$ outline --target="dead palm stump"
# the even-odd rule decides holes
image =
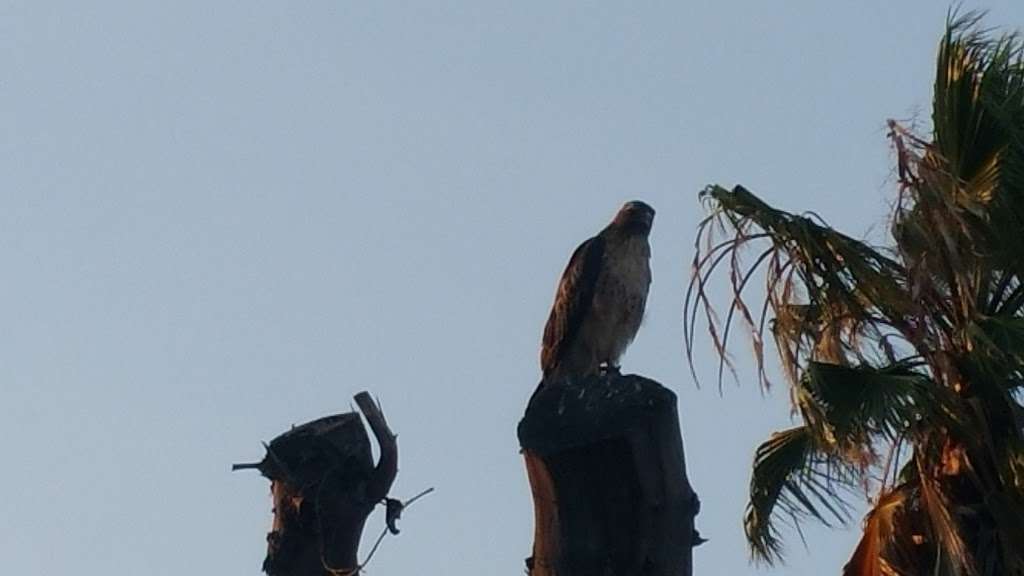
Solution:
[[[640,376],[609,373],[577,381],[542,385],[531,399],[518,429],[535,506],[535,536],[532,557],[526,560],[530,576],[690,576],[692,572],[692,547],[702,542],[693,525],[700,504],[687,479],[675,394],[652,380]]]
[[[271,532],[267,535],[268,549],[262,568],[269,576],[324,576],[353,575],[359,572],[358,548],[365,521],[376,505],[385,499],[397,473],[397,443],[379,408],[365,391],[354,397],[381,448],[378,464],[373,463],[369,438],[358,413],[353,412],[329,416],[292,428],[266,445],[266,455],[260,463],[235,465],[233,469],[256,468],[271,481],[274,518]]]

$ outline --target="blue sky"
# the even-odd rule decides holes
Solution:
[[[698,526],[710,541],[695,552],[696,574],[838,574],[857,533],[807,528],[807,549],[791,537],[788,567],[771,570],[749,564],[740,524],[753,448],[773,429],[789,425],[784,390],[763,398],[737,339],[740,382],[717,393],[711,347],[698,349],[698,372],[709,385],[695,387],[682,356],[681,306],[703,185],[742,183],[782,208],[814,210],[851,234],[878,236],[893,190],[884,124],[887,117],[927,123],[934,54],[948,6],[938,1],[892,2],[483,3],[203,2],[0,2],[0,200],[0,357],[1,541],[9,574],[258,574],[271,514],[267,483],[254,474],[230,474],[229,464],[260,457],[260,444],[295,423],[349,408],[352,394],[367,388],[379,397],[399,438],[402,465],[393,495],[405,498],[431,485],[438,490],[408,511],[401,535],[387,540],[369,568],[369,574],[520,574],[532,535],[532,509],[514,428],[539,377],[537,347],[558,276],[575,244],[602,227],[624,200],[642,198],[659,210],[652,237],[654,279],[646,321],[623,367],[655,378],[678,393],[691,480],[704,502]],[[991,8],[987,24],[1024,27],[1024,4],[1009,0],[964,6]],[[374,517],[365,536],[375,536],[383,519]]]

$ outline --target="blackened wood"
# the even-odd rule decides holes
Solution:
[[[378,501],[386,497],[396,477],[398,468],[398,456],[396,436],[388,427],[382,411],[365,390],[355,396],[355,401],[367,420],[380,448],[380,457],[370,481],[366,488],[368,499]]]
[[[354,574],[358,569],[358,548],[365,522],[375,506],[387,495],[397,473],[397,444],[379,408],[365,391],[355,397],[379,444],[381,456],[377,465],[373,463],[369,438],[358,414],[353,412],[329,416],[295,427],[272,440],[261,463],[236,465],[232,469],[256,468],[271,481],[274,517],[272,529],[267,537],[268,549],[262,568],[269,576],[325,576],[329,574]]]
[[[519,426],[519,440],[524,453],[535,506],[535,537],[532,557],[526,561],[530,576],[690,576],[692,572],[692,547],[699,542],[692,522],[700,506],[687,478],[675,394],[654,381],[640,376],[610,373],[585,379],[543,384],[534,395]]]

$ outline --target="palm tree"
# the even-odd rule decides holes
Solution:
[[[726,349],[730,330],[737,321],[749,329],[761,385],[768,387],[764,348],[766,332],[774,341],[800,425],[774,434],[756,450],[744,525],[754,558],[772,563],[781,559],[779,522],[815,519],[827,523],[849,519],[849,497],[863,490],[871,507],[864,520],[863,536],[844,569],[845,575],[1024,575],[1024,415],[1020,393],[1024,388],[1024,53],[1016,35],[996,37],[979,27],[979,15],[951,16],[939,47],[931,136],[920,136],[893,121],[889,125],[897,166],[898,193],[891,221],[891,243],[879,247],[840,233],[812,214],[793,214],[773,208],[746,189],[711,186],[701,194],[711,213],[700,225],[684,316],[687,355],[692,367],[696,323],[703,318],[720,358],[719,377],[730,366]],[[715,315],[708,282],[716,269],[726,272],[733,291],[724,318]],[[744,288],[764,280],[765,300],[746,300]],[[740,255],[757,247],[753,261]]]

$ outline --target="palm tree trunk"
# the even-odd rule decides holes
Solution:
[[[267,537],[268,549],[262,568],[270,576],[322,576],[359,573],[358,548],[365,521],[375,506],[385,498],[397,474],[397,443],[379,408],[366,391],[354,397],[380,446],[380,460],[374,466],[368,435],[358,414],[353,412],[329,416],[295,427],[274,439],[266,448],[266,455],[260,463],[234,465],[233,470],[256,468],[271,481],[274,517],[272,529]]]
[[[702,542],[693,525],[700,504],[687,479],[675,395],[656,382],[639,376],[610,374],[572,382],[542,385],[532,397],[518,431],[533,495],[535,511],[535,536],[532,556],[526,562],[530,576],[688,576],[692,575],[692,547]]]

